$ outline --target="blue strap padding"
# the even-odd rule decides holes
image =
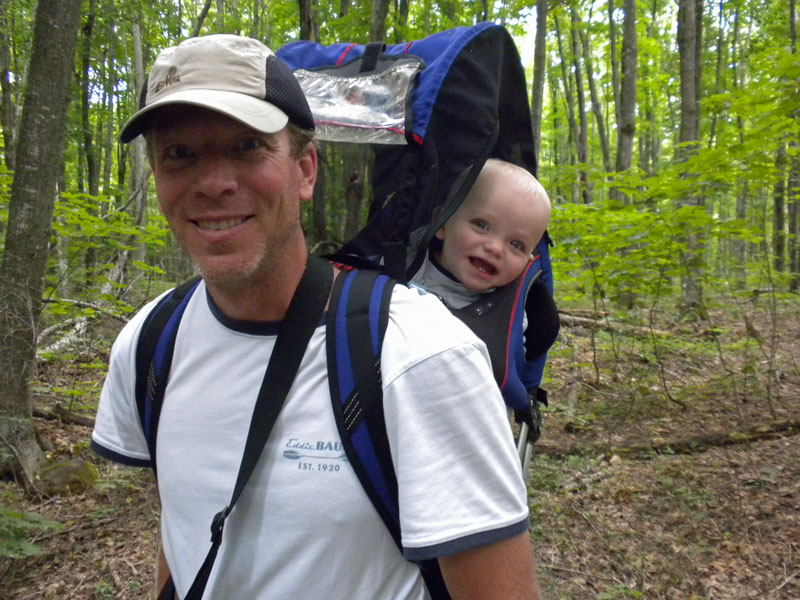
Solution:
[[[376,278],[370,295],[369,312],[370,336],[371,336],[372,350],[374,356],[378,357],[380,352],[379,327],[379,322],[381,310],[381,300],[385,287],[390,280],[389,276],[381,275]]]
[[[198,280],[186,293],[184,297],[176,307],[159,335],[152,361],[153,367],[157,378],[161,378],[165,360],[177,334],[177,330],[186,307],[201,280]],[[163,402],[163,398],[157,399],[151,398],[147,388],[145,392],[144,417],[144,434],[149,447],[154,446],[153,431],[154,427],[157,428],[158,413],[160,413],[160,405],[157,410],[154,405],[154,399],[159,403]],[[167,306],[167,302],[162,302],[155,310],[160,310]]]
[[[347,330],[347,315],[351,290],[354,280],[358,275],[358,271],[350,271],[339,276],[345,277],[341,288],[336,313],[335,333],[336,365],[339,396],[338,401],[342,406],[349,399],[355,387],[355,380]],[[399,529],[399,511],[380,466],[376,451],[366,421],[362,421],[355,429],[350,437],[351,444],[377,495]],[[381,298],[385,287],[391,279],[382,275],[377,277],[370,293],[368,314],[373,358],[380,352],[379,329]]]
[[[400,529],[399,509],[395,500],[389,491],[389,487],[380,466],[372,440],[366,425],[366,421],[362,421],[351,436],[351,441],[363,467],[373,485],[374,489],[398,530]]]
[[[538,259],[542,273],[541,279],[548,287],[551,294],[553,293],[553,274],[549,250],[550,246],[549,237],[545,235],[542,240],[538,243],[537,248],[539,255]]]
[[[339,401],[340,405],[344,405],[355,387],[355,381],[350,356],[347,332],[347,321],[346,317],[349,295],[356,272],[352,271],[341,275],[345,277],[340,293],[340,299],[338,303],[335,324],[336,358],[336,365],[338,377]]]
[[[527,392],[522,392],[540,386],[547,358],[546,352],[531,360],[526,360],[522,333],[523,318],[526,298],[524,294],[518,301],[515,310],[507,359],[509,371],[515,373],[516,377],[510,378],[508,383],[503,389],[503,396],[509,406],[516,409],[522,409],[527,403]],[[527,290],[531,283],[532,277],[539,273],[539,279],[544,282],[551,294],[553,293],[553,275],[549,252],[549,240],[545,237],[539,243],[537,247],[538,256],[529,266],[524,277],[523,289]],[[536,332],[527,332],[528,336]]]
[[[541,276],[540,260],[537,259],[528,264],[518,288],[519,292],[514,305],[512,316],[507,335],[506,374],[501,390],[505,403],[514,410],[525,410],[529,403],[527,389],[532,386],[524,384],[521,378],[522,372],[526,370],[525,351],[523,333],[523,321],[527,292],[534,279]]]
[[[168,320],[159,338],[153,358],[153,364],[156,370],[156,375],[160,376],[171,338],[176,332],[188,302],[196,289],[197,283],[187,293]]]

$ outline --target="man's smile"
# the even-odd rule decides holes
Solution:
[[[193,221],[200,229],[218,231],[230,229],[246,221],[248,219],[243,217],[241,218],[218,220],[199,220]]]

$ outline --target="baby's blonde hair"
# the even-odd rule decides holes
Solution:
[[[527,195],[536,206],[537,214],[540,224],[544,224],[543,231],[549,221],[551,210],[551,202],[545,189],[535,176],[524,168],[510,162],[490,157],[485,163],[472,188],[464,201],[464,205],[472,198],[478,196],[491,197],[491,192],[494,185],[516,185],[522,193]]]

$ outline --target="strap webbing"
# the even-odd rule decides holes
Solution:
[[[292,299],[286,316],[280,326],[278,334],[255,405],[238,475],[230,501],[214,518],[211,525],[211,547],[184,600],[197,600],[201,599],[221,543],[224,523],[234,506],[252,473],[294,380],[311,335],[319,324],[327,302],[333,279],[333,270],[327,261],[309,254],[308,262],[302,278]]]

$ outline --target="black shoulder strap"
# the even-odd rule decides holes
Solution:
[[[221,542],[225,520],[229,516],[251,475],[293,383],[310,338],[319,324],[329,297],[333,276],[332,266],[327,261],[309,254],[307,266],[291,301],[286,316],[280,325],[278,334],[254,408],[237,479],[228,505],[215,515],[211,525],[211,547],[184,600],[201,600]]]
[[[345,452],[362,486],[402,553],[397,481],[390,451],[384,416],[380,361],[383,338],[388,322],[389,305],[395,281],[374,271],[341,272],[335,283],[328,312],[327,337],[328,368],[333,411]],[[419,562],[420,570],[433,600],[450,600],[436,560]]]
[[[255,405],[238,475],[230,501],[214,518],[211,525],[211,547],[184,600],[199,600],[202,596],[222,540],[223,524],[233,508],[251,475],[293,382],[311,335],[320,322],[332,284],[332,269],[328,261],[309,255],[308,263],[279,331]],[[179,323],[189,299],[196,288],[200,278],[195,278],[177,288],[163,299],[151,312],[141,330],[136,350],[136,395],[137,405],[150,452],[152,467],[156,467],[155,451],[158,422],[173,354]],[[170,579],[161,591],[159,598],[171,598],[175,590]]]

